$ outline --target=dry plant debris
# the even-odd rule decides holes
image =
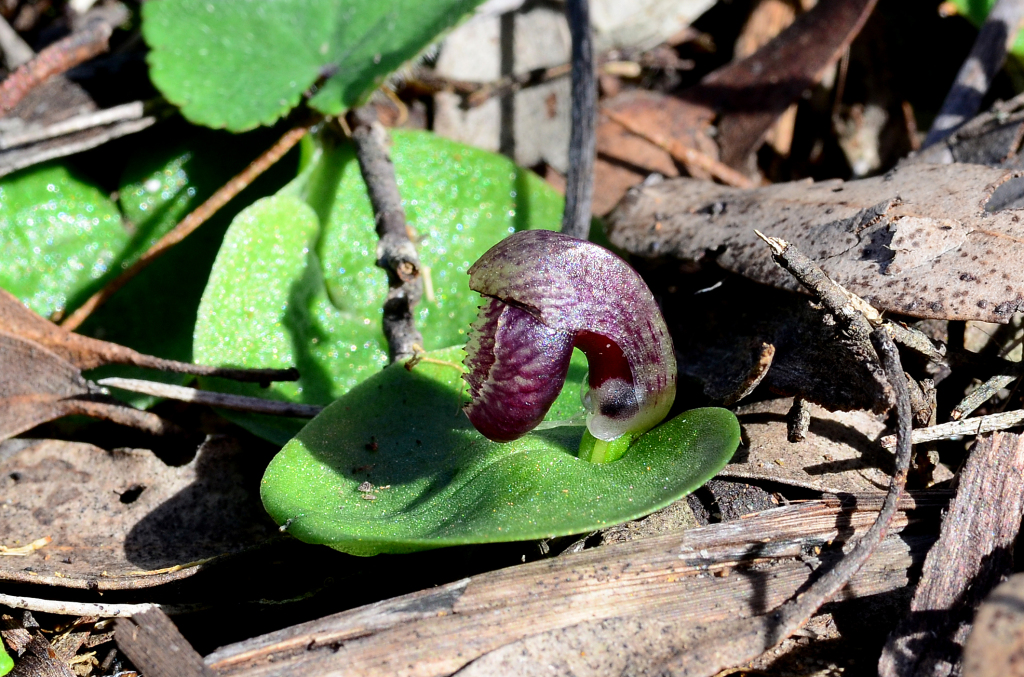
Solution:
[[[1014,210],[990,212],[985,207],[999,187],[1015,181],[1013,172],[973,165],[933,165],[911,164],[893,169],[884,176],[852,181],[794,182],[743,190],[690,179],[676,179],[642,187],[632,191],[608,219],[609,237],[614,244],[641,257],[671,256],[686,261],[714,260],[718,265],[762,283],[797,291],[800,285],[773,264],[767,251],[758,241],[753,229],[790,241],[808,253],[831,278],[879,309],[921,318],[1007,322],[1015,312],[1024,312],[1024,278],[1018,262],[1024,259],[1024,223]]]
[[[204,443],[192,461],[180,467],[168,466],[147,449],[104,450],[88,444],[50,440],[11,441],[0,447],[0,544],[15,548],[48,536],[52,542],[24,557],[0,557],[0,580],[97,591],[148,588],[193,575],[218,558],[255,547],[279,535],[260,505],[256,481],[246,463],[250,455],[230,439],[211,439]]]
[[[1015,676],[1021,674],[1019,657],[1024,649],[1024,574],[1016,574],[990,592],[978,610],[964,648],[963,673],[964,677],[992,677]]]

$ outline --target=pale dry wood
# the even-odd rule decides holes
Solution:
[[[1024,423],[1024,409],[964,419],[914,430],[912,434],[912,445],[964,436],[968,436],[1003,430],[1015,427]],[[889,450],[895,447],[895,436],[889,435],[881,439],[881,445]]]
[[[963,659],[963,677],[1024,677],[1024,666],[1019,659],[1024,653],[1024,573],[1017,573],[993,590],[980,607],[974,619],[973,626],[965,644]]]
[[[445,586],[382,602],[222,648],[205,659],[218,674],[261,675],[308,674],[372,674],[447,675],[477,657],[526,636],[583,623],[633,614],[657,614],[690,622],[711,616],[718,619],[763,613],[792,595],[813,573],[798,557],[834,542],[846,541],[871,526],[883,501],[881,494],[849,496],[845,508],[839,499],[829,499],[764,511],[748,518],[674,534],[593,549],[572,555],[491,572]],[[877,558],[847,589],[846,596],[873,594],[905,585],[910,558],[905,550]],[[903,498],[902,509],[944,503],[944,497]],[[908,517],[900,512],[895,528],[906,525]],[[729,577],[713,574],[733,570]]]
[[[212,673],[204,664],[202,658],[189,643],[166,614],[154,607],[129,618],[120,618],[115,624],[115,639],[119,648],[146,677],[212,677]]]
[[[1014,171],[966,164],[944,165],[911,164],[896,168],[883,176],[853,181],[788,182],[746,190],[683,178],[635,188],[607,219],[609,240],[630,253],[642,257],[672,257],[693,262],[711,257],[718,265],[761,283],[796,291],[801,285],[774,264],[767,249],[758,240],[754,230],[791,242],[822,268],[829,277],[880,310],[924,318],[971,320],[1004,323],[1024,308],[1024,222],[1016,209],[985,211],[986,204],[998,187],[1015,178]]]
[[[976,606],[1013,566],[1012,553],[1024,511],[1024,436],[1008,433],[995,433],[978,439],[961,475],[957,493],[943,522],[938,541],[929,552],[908,615],[890,636],[879,663],[879,676],[884,677],[945,677],[959,670],[960,652],[969,630]]]
[[[98,380],[98,385],[165,398],[234,410],[285,416],[311,418],[323,411],[323,406],[298,404],[267,399],[200,390],[193,388],[137,379],[111,377]]]

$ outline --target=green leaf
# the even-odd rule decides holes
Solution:
[[[219,247],[232,217],[245,205],[263,195],[272,194],[296,174],[297,152],[274,166],[191,235],[155,261],[95,312],[81,328],[82,333],[125,345],[148,354],[188,362],[192,361],[192,336],[201,297]],[[121,179],[119,190],[121,210],[135,233],[124,254],[125,261],[133,261],[276,140],[277,133],[268,129],[239,136],[182,125],[163,126],[159,137],[149,136],[140,145],[143,149],[129,163]],[[193,377],[113,364],[88,373],[91,380],[111,376],[142,378],[181,385]],[[150,406],[157,398],[115,390],[118,397],[138,407]]]
[[[201,363],[262,368],[297,366],[303,378],[296,383],[278,383],[265,390],[252,385],[216,384],[231,391],[317,404],[327,404],[385,366],[388,357],[381,327],[382,306],[387,292],[386,275],[374,265],[377,237],[366,189],[349,146],[325,151],[299,183],[241,213],[229,228],[203,297],[195,332],[194,355]],[[464,343],[480,299],[468,289],[467,268],[492,245],[515,230],[558,227],[563,199],[533,173],[518,168],[506,158],[458,144],[424,132],[393,132],[392,154],[410,226],[417,231],[427,290],[415,312],[426,350]],[[256,433],[283,444],[302,426],[302,422],[232,415]]]
[[[167,99],[178,105],[189,120],[207,126],[238,131],[269,124],[288,113],[312,87],[317,91],[309,103],[321,112],[335,116],[351,106],[478,4],[480,0],[281,0],[257,3],[250,0],[155,0],[142,5],[143,34],[151,49],[148,59],[151,78]]]
[[[104,280],[110,276],[131,238],[123,226],[116,206],[94,186],[75,176],[64,165],[44,165],[22,171],[0,180],[0,285],[44,317],[74,307],[99,288]]]
[[[2,639],[0,642],[0,677],[9,673],[13,669],[14,665],[13,659],[8,655],[4,647]]]
[[[364,382],[322,412],[277,454],[265,473],[260,493],[270,515],[299,540],[327,545],[354,555],[406,552],[453,545],[535,539],[586,532],[643,516],[667,505],[702,485],[727,463],[739,444],[740,430],[734,415],[723,409],[700,409],[686,412],[642,436],[620,460],[607,464],[592,464],[575,457],[583,426],[563,426],[534,432],[512,443],[494,444],[475,431],[462,411],[461,348],[433,352],[410,370],[401,364],[393,365]],[[554,417],[579,408],[578,391],[585,370],[571,372]]]

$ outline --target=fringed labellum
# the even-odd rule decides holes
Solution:
[[[618,458],[633,439],[658,424],[667,415],[676,394],[676,365],[671,336],[651,293],[638,274],[621,259],[600,246],[551,231],[535,230],[515,233],[487,251],[469,270],[471,288],[488,298],[470,332],[465,363],[472,402],[465,407],[471,422],[485,437],[498,442],[515,440],[536,427],[543,419],[564,384],[574,346],[586,353],[589,364],[589,389],[583,396],[590,442],[600,451],[586,454],[591,461],[614,460],[604,451],[611,442],[622,449],[610,455]]]

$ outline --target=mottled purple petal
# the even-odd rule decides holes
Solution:
[[[556,360],[553,352],[538,352],[539,363],[524,350],[513,356],[527,366],[527,371],[510,378],[517,365],[513,360],[502,365],[504,396],[511,396],[515,387],[526,388],[531,379],[542,378],[536,364],[568,365],[573,341],[588,353],[592,371],[588,426],[596,438],[610,440],[623,434],[642,432],[654,426],[666,416],[675,396],[676,366],[671,338],[654,298],[638,274],[621,259],[600,246],[547,230],[518,232],[494,246],[470,268],[470,287],[493,300],[484,308],[473,332],[480,334],[467,345],[470,389],[484,393],[497,363],[485,354],[498,349],[482,337],[495,328],[500,307],[517,310],[516,317],[529,316],[559,339],[545,343],[542,351],[551,351],[568,336],[565,355]],[[610,370],[594,362],[615,355],[624,356],[629,372],[618,365]],[[510,418],[504,425],[510,429],[522,430],[527,423],[514,424]],[[559,388],[566,372],[562,367]],[[550,388],[550,380],[545,380],[544,388]],[[532,428],[539,418],[528,423]]]
[[[470,386],[471,403],[466,407],[466,412],[474,426],[487,438],[497,441],[511,441],[527,433],[541,422],[560,392],[565,380],[571,358],[573,337],[571,333],[551,329],[523,310],[492,300],[481,309],[480,317],[471,329],[465,364],[467,368],[466,379]]]

